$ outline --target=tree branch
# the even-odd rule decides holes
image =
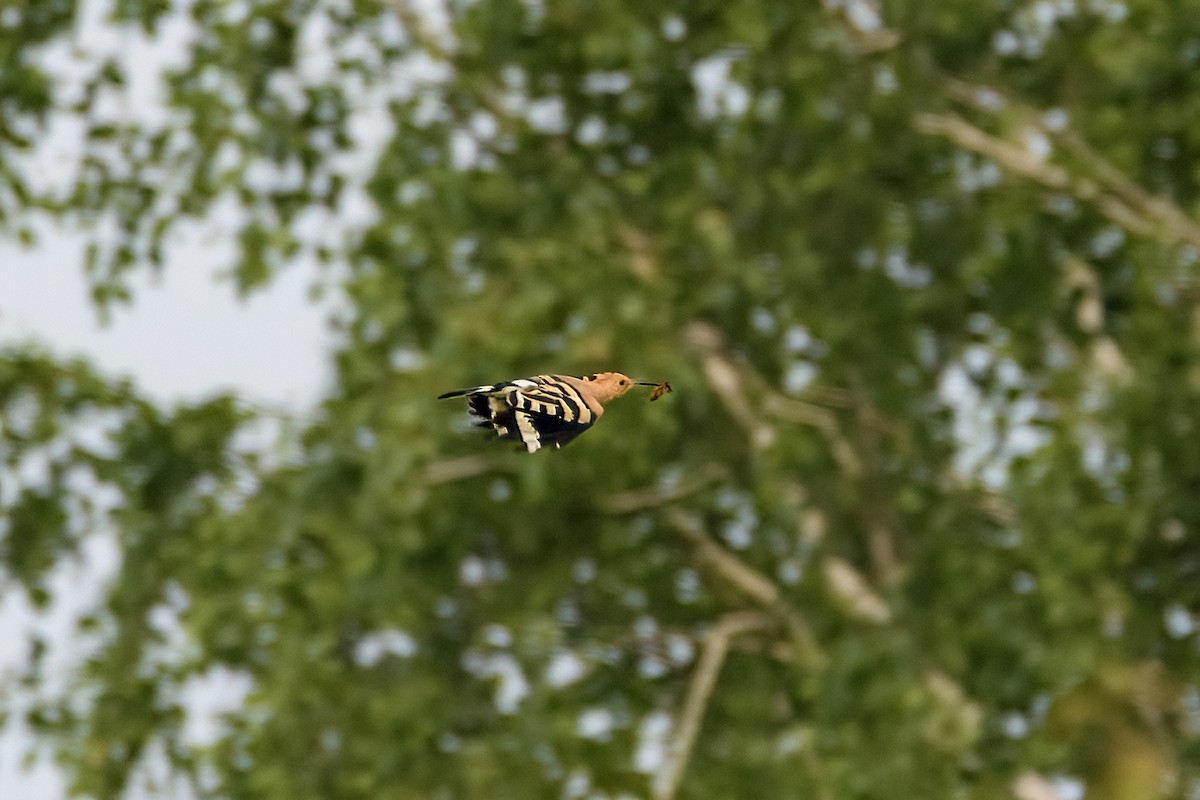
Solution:
[[[508,460],[485,456],[473,455],[457,458],[445,459],[429,462],[423,469],[421,480],[423,485],[429,487],[474,477],[496,471],[513,469],[513,465]]]
[[[697,559],[711,568],[744,595],[759,605],[769,608],[780,601],[780,591],[774,582],[719,546],[705,534],[702,523],[696,515],[679,509],[670,509],[667,513],[667,519],[677,534],[690,544]]]
[[[1012,787],[1013,794],[1016,800],[1061,800],[1061,795],[1047,779],[1038,773],[1031,771],[1025,771],[1014,780]]]
[[[773,427],[764,421],[754,410],[744,389],[744,383],[736,366],[722,353],[723,337],[716,327],[706,322],[694,321],[685,328],[685,341],[701,352],[705,374],[709,384],[734,421],[746,432],[754,449],[759,450],[772,446],[776,439],[776,433]]]
[[[1051,190],[1068,194],[1080,201],[1089,204],[1119,227],[1135,235],[1156,238],[1171,244],[1188,245],[1200,249],[1200,225],[1174,203],[1147,191],[1099,154],[1074,131],[1050,129],[1042,120],[1046,117],[1032,108],[1018,105],[1017,110],[1023,129],[1058,145],[1079,163],[1083,174],[1076,176],[1064,167],[1050,163],[1033,152],[1024,144],[987,133],[956,114],[948,113],[919,113],[913,121],[917,130],[927,134],[945,137],[960,147],[989,159],[1002,168],[1030,179]],[[994,114],[1015,104],[996,90],[949,79],[945,84],[949,95],[979,111]]]
[[[453,50],[454,46],[453,38],[446,33],[437,31],[431,17],[418,10],[410,0],[382,0],[382,4],[393,12],[402,24],[410,37],[434,59],[452,63],[454,56]]]
[[[863,621],[881,625],[892,622],[891,608],[871,587],[863,575],[848,562],[835,556],[828,556],[823,563],[825,578],[831,592],[842,604],[846,613],[850,616]]]
[[[871,401],[868,384],[856,368],[851,368],[848,380],[857,422],[851,435],[858,461],[862,466],[860,488],[865,525],[866,549],[876,584],[888,588],[895,587],[901,579],[903,570],[897,553],[896,532],[898,524],[892,502],[892,494],[886,472],[882,465],[884,445],[880,433],[886,433],[894,444],[902,448],[908,446],[907,431],[902,425],[886,419]]]
[[[612,514],[624,514],[658,508],[690,496],[727,477],[729,471],[723,466],[716,463],[709,463],[701,470],[699,475],[679,482],[676,486],[653,486],[620,492],[601,499],[598,504],[602,510]]]
[[[715,543],[705,532],[702,522],[697,515],[677,508],[667,509],[666,518],[673,531],[691,546],[696,559],[717,574],[740,593],[769,612],[784,626],[797,649],[797,656],[813,666],[823,664],[824,656],[802,615],[784,599],[776,583]]]
[[[989,134],[957,115],[949,113],[923,113],[916,116],[915,123],[917,130],[923,133],[944,137],[960,147],[987,158],[1005,169],[1031,179],[1048,188],[1062,192],[1070,192],[1071,180],[1067,170],[1038,158],[1024,146]]]
[[[1077,255],[1067,254],[1063,260],[1062,292],[1067,301],[1074,301],[1076,326],[1091,339],[1088,354],[1091,363],[1099,373],[1121,383],[1126,383],[1133,378],[1133,370],[1114,338],[1106,333],[1104,302],[1104,289],[1094,268]]]
[[[702,653],[689,684],[687,694],[679,716],[679,724],[669,750],[666,767],[652,793],[655,800],[674,800],[687,765],[705,713],[710,702],[715,685],[733,639],[739,635],[768,628],[772,621],[761,612],[731,612],[721,617],[707,632]]]
[[[764,419],[768,415],[776,419],[814,427],[824,436],[837,463],[848,476],[857,476],[861,471],[861,466],[851,447],[839,430],[836,417],[826,408],[784,395],[773,388],[768,381],[748,365],[737,361],[728,354],[723,335],[716,327],[706,322],[694,321],[687,325],[684,335],[686,342],[700,352],[709,384],[735,422],[747,433],[755,450],[770,447],[777,439],[775,428]],[[845,393],[825,390],[824,394],[833,402],[845,403]],[[761,398],[758,410],[751,404],[751,396]]]

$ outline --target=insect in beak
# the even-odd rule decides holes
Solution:
[[[664,394],[672,391],[669,381],[658,382],[636,381],[636,385],[654,386],[649,399],[653,402],[663,396]]]

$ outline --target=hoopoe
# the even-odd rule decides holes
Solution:
[[[521,442],[530,454],[545,446],[562,447],[590,428],[603,413],[605,404],[623,395],[637,385],[655,386],[654,399],[670,389],[669,384],[634,380],[618,372],[601,372],[579,377],[558,374],[540,375],[450,392],[440,395],[438,399],[466,396],[471,415],[481,418],[478,426],[493,429],[503,439]]]

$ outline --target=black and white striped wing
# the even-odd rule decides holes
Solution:
[[[534,452],[542,447],[563,447],[594,424],[595,416],[585,401],[573,387],[549,375],[494,385],[490,394],[475,394],[468,396],[471,413],[487,421],[480,424],[492,427],[501,438],[523,443],[528,452]]]

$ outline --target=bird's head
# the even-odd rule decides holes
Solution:
[[[587,382],[593,394],[600,403],[604,404],[623,395],[635,386],[640,385],[657,386],[654,382],[639,381],[617,372],[601,372],[583,376],[583,380]]]

